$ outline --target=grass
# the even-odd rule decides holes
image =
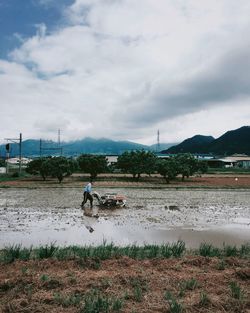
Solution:
[[[69,306],[78,307],[83,301],[83,296],[80,294],[76,294],[64,295],[60,293],[55,293],[53,297],[54,301],[58,304],[64,307],[71,307]]]
[[[234,167],[230,167],[232,168],[209,168],[207,173],[210,174],[229,173],[228,174],[234,173],[241,174],[248,174],[250,173],[250,169],[240,168]]]
[[[216,257],[214,256],[220,257],[222,252],[221,250],[217,248],[212,246],[211,244],[203,243],[202,243],[199,248],[199,253],[201,256],[208,257],[206,256],[211,257]]]
[[[143,292],[147,290],[148,289],[147,282],[143,279],[140,277],[132,277],[130,280],[130,284],[132,285],[133,289],[133,299],[137,302],[142,302],[143,298]]]
[[[237,283],[233,281],[233,282],[230,283],[231,296],[235,299],[240,300],[240,301],[244,299],[244,293],[241,288]]]
[[[222,259],[218,262],[217,267],[217,269],[220,270],[225,270],[226,264],[225,265],[225,261],[226,260]]]
[[[180,289],[179,296],[182,297],[185,295],[185,291],[189,290],[193,290],[197,288],[198,286],[198,281],[197,283],[196,279],[192,278],[191,279],[184,281],[183,280],[180,284]]]
[[[165,298],[168,302],[169,306],[169,312],[172,313],[179,313],[183,312],[183,308],[182,306],[176,299],[171,292],[167,291],[165,294]]]
[[[211,301],[206,292],[201,292],[200,294],[200,298],[199,305],[202,307],[207,307],[211,302]]]
[[[119,312],[122,308],[123,304],[123,300],[118,298],[109,297],[106,295],[99,292],[101,291],[94,289],[96,290],[92,290],[84,296],[84,303],[80,312],[80,313],[84,313],[111,312]]]
[[[49,245],[41,246],[37,248],[24,248],[20,245],[14,245],[0,250],[0,263],[10,263],[16,260],[43,259],[52,258],[60,260],[75,259],[79,260],[79,264],[83,267],[97,269],[101,268],[101,261],[103,260],[125,256],[136,259],[173,258],[178,258],[182,256],[186,253],[193,254],[198,254],[205,257],[217,257],[221,258],[231,256],[246,258],[250,257],[250,244],[245,244],[238,248],[235,246],[225,246],[221,249],[215,247],[210,244],[204,243],[200,245],[199,249],[192,252],[187,252],[183,241],[177,241],[176,243],[159,245],[147,245],[141,246],[133,245],[122,247],[115,246],[113,243],[109,244],[104,243],[98,246],[81,246],[58,247],[52,243]]]
[[[224,245],[222,249],[217,248],[210,244],[204,243],[202,243],[199,248],[199,253],[201,256],[208,257],[229,257],[233,256],[244,257],[250,257],[250,244],[243,244],[238,250],[236,246]]]

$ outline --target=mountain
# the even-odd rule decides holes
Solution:
[[[84,138],[84,139],[75,141],[67,142],[62,142],[60,146],[55,142],[42,140],[41,145],[39,140],[29,139],[22,142],[22,155],[27,157],[32,156],[40,156],[40,149],[43,155],[61,155],[61,149],[64,156],[74,156],[86,153],[95,154],[113,154],[118,155],[126,151],[140,149],[151,150],[148,146],[128,141],[114,141],[109,139],[103,138],[102,139]],[[11,143],[10,156],[17,156],[19,153],[19,145],[16,143]],[[5,156],[6,152],[5,149],[5,145],[0,145],[0,156]]]
[[[211,136],[205,136],[197,135],[191,138],[185,140],[178,145],[170,148],[161,153],[184,153],[188,152],[193,153],[208,153],[216,155],[231,155],[236,153],[241,154],[250,154],[250,126],[244,126],[238,129],[229,131],[224,134],[219,138],[215,139]]]
[[[235,153],[242,154],[249,154],[250,156],[250,126],[244,126],[238,129],[234,130],[232,130],[227,132],[217,139],[210,143],[211,144],[207,147],[209,152],[216,154],[223,155],[230,155]]]
[[[210,143],[215,140],[214,137],[210,136],[196,135],[192,137],[185,140],[179,144],[175,146],[173,146],[166,150],[162,151],[162,153],[169,153],[173,154],[178,153],[184,153],[188,152],[193,153],[198,153],[202,151],[206,145]]]

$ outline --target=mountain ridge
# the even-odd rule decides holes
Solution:
[[[221,155],[229,155],[237,153],[240,154],[250,154],[250,126],[243,126],[237,129],[228,131],[216,139],[211,136],[196,135],[183,141],[183,142],[166,150],[162,151],[163,154],[188,153],[206,154]]]

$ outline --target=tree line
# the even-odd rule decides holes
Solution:
[[[139,180],[142,174],[150,175],[156,173],[160,174],[166,181],[168,183],[180,174],[183,180],[196,173],[205,173],[208,167],[206,162],[197,160],[195,157],[190,154],[180,154],[162,159],[157,157],[153,152],[141,150],[133,151],[125,152],[119,156],[116,164],[108,165],[106,156],[82,154],[77,159],[62,157],[44,157],[32,160],[27,166],[26,172],[33,175],[41,175],[45,181],[47,177],[55,177],[61,183],[64,178],[75,172],[81,172],[90,174],[91,179],[95,179],[100,173],[115,172],[119,171],[119,172],[132,174],[133,178]]]

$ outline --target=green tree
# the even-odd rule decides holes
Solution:
[[[83,154],[77,158],[77,160],[80,170],[81,170],[85,173],[89,173],[91,177],[91,179],[95,179],[96,178],[98,174],[103,173],[106,171],[107,171],[108,166],[107,164],[107,160],[105,156]]]
[[[49,159],[44,163],[46,166],[46,168],[50,176],[55,177],[58,179],[59,183],[61,183],[64,178],[65,177],[70,176],[77,168],[77,163],[73,161],[75,160],[69,159],[68,159],[65,157],[54,157],[50,159]],[[45,163],[47,162],[48,164]]]
[[[208,169],[208,165],[206,161],[199,161],[198,164],[198,171],[203,174],[206,173],[207,173]]]
[[[41,158],[35,159],[28,163],[26,170],[26,172],[32,175],[36,175],[40,174],[45,181],[48,176],[56,177],[59,181],[61,184],[61,182],[65,176],[69,176],[70,175],[76,170],[78,165],[76,161],[72,159],[68,159],[64,157],[45,157]]]
[[[40,172],[42,164],[46,159],[44,158],[38,158],[33,160],[28,163],[26,169],[25,169],[27,173],[31,174],[32,175],[36,175],[40,174]]]
[[[158,173],[165,178],[166,182],[168,183],[176,177],[178,173],[178,167],[175,158],[171,157],[167,158],[169,159],[158,160],[157,163],[157,167],[156,165],[157,171]]]
[[[40,175],[42,176],[43,180],[47,180],[45,179],[49,176],[51,176],[52,169],[51,166],[51,157],[47,157],[49,158],[44,158],[42,161],[40,169]]]
[[[117,165],[117,168],[121,169],[121,171],[125,173],[129,173],[133,175],[133,179],[137,176],[138,180],[143,172],[149,175],[153,173],[155,171],[156,167],[156,156],[153,152],[149,152],[142,150],[135,150],[137,151],[125,152],[118,157]]]
[[[192,155],[187,153],[183,154],[179,154],[174,157],[176,161],[178,174],[182,175],[182,179],[184,182],[185,177],[189,177],[199,170],[198,163],[199,165],[199,161]]]

